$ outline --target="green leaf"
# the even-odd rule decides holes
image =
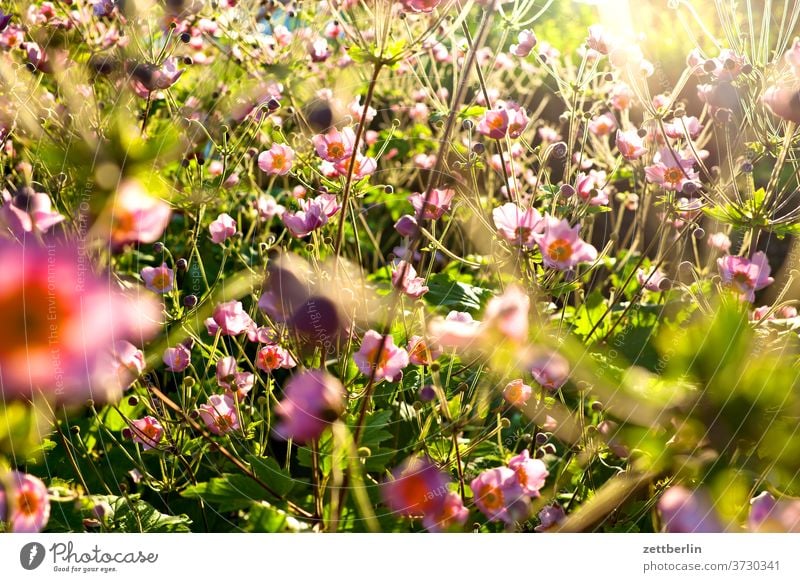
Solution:
[[[194,499],[202,499],[216,508],[220,511],[229,511],[248,507],[252,502],[263,500],[267,493],[258,483],[243,475],[224,474],[220,477],[214,478],[207,482],[203,482],[189,487],[180,494],[184,497]]]
[[[284,497],[291,491],[294,486],[294,481],[290,475],[280,467],[274,459],[258,457],[255,455],[248,455],[247,459],[256,476],[273,489],[277,493]]]
[[[476,311],[480,309],[483,303],[491,294],[489,290],[462,282],[453,280],[448,274],[439,273],[429,278],[428,284],[429,290],[424,296],[425,301],[431,305],[445,307],[462,311]]]
[[[126,498],[112,495],[94,495],[83,499],[82,503],[85,515],[94,517],[94,508],[98,505],[103,505],[110,510],[103,518],[106,528],[111,531],[128,532],[154,532],[158,533],[179,532],[190,532],[191,519],[185,515],[179,515],[175,516],[162,513],[146,502],[141,500],[138,495],[131,495]]]

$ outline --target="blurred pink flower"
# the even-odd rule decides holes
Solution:
[[[249,372],[240,372],[235,358],[231,356],[227,356],[218,360],[216,364],[216,379],[219,386],[226,389],[226,394],[240,400],[244,399],[253,387],[254,381],[254,375]]]
[[[448,475],[443,472],[426,456],[411,456],[404,460],[399,466],[392,470],[392,477],[381,485],[381,494],[384,501],[391,511],[406,517],[430,517],[426,526],[438,524],[435,517],[440,516],[443,512],[446,499],[449,493],[448,485],[450,481]]]
[[[179,344],[174,347],[166,348],[163,355],[162,360],[167,367],[167,371],[178,372],[182,372],[188,367],[191,361],[191,354],[190,349],[183,344]]]
[[[517,472],[507,467],[499,467],[482,471],[470,484],[476,506],[491,522],[500,520],[510,524],[526,519],[530,512],[530,504],[529,497],[522,489]]]
[[[796,533],[800,532],[800,501],[795,499],[787,500],[776,500],[769,492],[765,491],[750,500],[751,507],[748,518],[748,527],[751,532],[772,533],[778,533],[789,532]]]
[[[27,194],[22,194],[14,198],[4,190],[3,195],[4,204],[0,208],[0,225],[6,228],[17,238],[22,238],[25,233],[35,232],[42,233],[47,232],[49,228],[63,221],[65,217],[52,210],[50,198],[47,194],[34,192]]]
[[[167,267],[166,263],[162,263],[161,267],[146,267],[141,270],[140,274],[145,283],[145,287],[150,290],[162,294],[167,293],[173,290],[174,280],[174,271]]]
[[[589,27],[589,36],[586,42],[589,48],[603,55],[608,54],[615,42],[615,41],[605,30],[601,25],[597,24]]]
[[[255,205],[257,211],[260,219],[265,221],[269,221],[275,216],[282,216],[285,210],[284,206],[281,205],[276,202],[275,198],[270,195],[265,195],[258,198]]]
[[[441,2],[441,0],[402,0],[402,4],[405,10],[409,12],[422,13],[431,13]]]
[[[532,30],[524,30],[519,33],[517,38],[518,44],[511,45],[510,50],[511,54],[521,58],[527,57],[535,46],[537,42],[537,38]]]
[[[647,152],[647,148],[645,147],[643,138],[639,136],[638,131],[635,130],[625,131],[618,130],[616,134],[616,144],[620,154],[627,160],[632,161],[640,158]]]
[[[772,86],[767,88],[762,98],[763,101],[775,115],[785,120],[800,124],[800,89],[796,86]]]
[[[731,240],[725,233],[721,232],[711,234],[708,238],[707,241],[708,246],[718,251],[725,252],[729,252],[731,245]]]
[[[508,461],[508,465],[516,474],[523,492],[528,495],[534,497],[539,497],[539,491],[544,487],[546,479],[549,474],[545,465],[540,459],[532,459],[528,450],[524,449],[521,453],[513,457]]]
[[[441,347],[431,342],[427,341],[420,336],[415,335],[409,339],[407,347],[410,362],[415,365],[430,365],[442,355]]]
[[[535,208],[524,209],[513,203],[509,202],[500,207],[494,209],[492,214],[494,223],[499,235],[506,240],[516,245],[533,246],[534,242],[533,234],[540,230],[543,225],[541,216]]]
[[[428,335],[436,342],[445,347],[466,347],[472,344],[481,334],[482,327],[480,322],[473,319],[469,313],[452,311],[444,318],[435,318],[430,321],[428,325]]]
[[[496,140],[502,139],[507,135],[509,124],[509,115],[507,109],[495,109],[486,111],[477,126],[477,131],[483,135]]]
[[[377,168],[377,162],[374,158],[365,156],[359,153],[353,160],[353,180],[360,180],[374,173]],[[344,176],[348,175],[351,157],[333,164],[339,175]]]
[[[524,407],[526,405],[532,394],[532,387],[524,383],[522,379],[517,379],[508,383],[504,389],[502,394],[505,401],[513,406],[520,408]]]
[[[559,524],[566,516],[562,507],[557,504],[544,507],[539,513],[538,516],[541,524],[535,527],[533,531],[540,532],[544,532]]]
[[[150,195],[138,181],[129,179],[122,182],[118,188],[110,211],[111,217],[109,238],[115,247],[120,247],[125,244],[137,242],[150,243],[157,241],[162,235],[170,220],[171,212],[169,205],[160,199]]]
[[[682,486],[672,486],[665,491],[659,500],[658,504],[665,530],[669,533],[715,533],[722,532],[723,528],[717,517],[710,500],[704,491],[692,491]]]
[[[795,37],[791,46],[784,55],[784,59],[791,69],[795,77],[800,78],[800,38]]]
[[[428,292],[429,288],[425,285],[425,281],[422,277],[418,277],[416,271],[412,265],[401,259],[394,267],[391,277],[393,286],[412,299],[418,299]]]
[[[354,361],[361,372],[368,377],[373,375],[374,369],[374,379],[378,381],[384,378],[391,382],[399,381],[402,377],[402,370],[409,365],[409,357],[407,352],[402,348],[396,346],[391,335],[385,338],[376,331],[368,330],[365,334],[358,352],[353,355]]]
[[[430,532],[440,532],[449,530],[455,527],[463,526],[469,516],[469,512],[464,506],[462,498],[456,492],[449,492],[444,495],[442,503],[436,510],[426,512],[423,517],[422,522],[423,526]]]
[[[0,280],[0,313],[4,314],[6,324],[4,333],[0,335],[0,381],[4,399],[29,399],[39,395],[59,403],[77,404],[91,398],[100,403],[119,397],[120,392],[115,383],[105,383],[109,369],[115,369],[111,352],[115,343],[130,339],[140,341],[156,332],[160,318],[160,307],[148,293],[127,296],[109,277],[94,273],[90,259],[74,247],[54,245],[42,248],[31,243],[22,245],[0,238],[0,262],[4,269],[4,275]]]
[[[742,299],[753,302],[755,298],[755,292],[771,284],[775,280],[770,276],[770,268],[765,254],[760,251],[753,255],[751,259],[729,255],[717,259],[717,263],[723,283],[739,294]]]
[[[207,404],[200,405],[198,409],[199,416],[209,430],[216,435],[223,435],[240,428],[239,419],[234,400],[231,396],[227,395],[213,395],[209,397]]]
[[[588,126],[589,131],[593,134],[600,137],[608,135],[617,128],[616,118],[610,113],[605,113],[590,120]]]
[[[697,117],[691,116],[684,116],[682,117],[673,119],[671,122],[664,124],[664,130],[667,136],[673,139],[685,138],[688,133],[689,138],[694,139],[699,135],[703,128]]]
[[[485,309],[482,327],[487,331],[498,331],[504,338],[519,344],[527,343],[528,337],[530,299],[521,287],[514,285],[509,285],[502,294],[490,299]]]
[[[569,378],[570,372],[570,367],[568,361],[562,356],[554,352],[541,355],[535,358],[531,364],[531,372],[536,382],[546,389],[553,391],[557,390],[563,386]]]
[[[235,234],[237,229],[237,223],[231,216],[226,213],[222,213],[209,226],[209,230],[212,242],[219,244],[223,242]]]
[[[13,533],[38,533],[43,529],[49,520],[50,512],[50,503],[47,490],[43,482],[36,477],[16,471],[11,471],[0,477],[0,522],[5,522]]]
[[[211,318],[206,319],[204,323],[209,334],[214,335],[219,331],[223,335],[238,335],[255,326],[255,324],[243,307],[241,302],[234,300],[218,304],[215,308]]]
[[[591,262],[596,260],[598,255],[597,251],[592,245],[585,242],[579,237],[580,225],[570,226],[566,219],[560,219],[547,215],[544,218],[544,232],[540,234],[535,234],[534,239],[540,248],[545,266],[561,270],[569,270],[582,262]]]
[[[130,438],[135,442],[140,443],[143,449],[147,450],[155,448],[163,438],[164,432],[164,428],[157,419],[151,416],[146,416],[141,419],[130,421],[130,426],[128,430]]]
[[[453,197],[455,196],[455,191],[451,189],[439,189],[433,188],[426,200],[426,193],[415,193],[407,198],[416,211],[416,219],[437,220],[446,212],[450,209]]]
[[[313,231],[328,223],[328,217],[322,207],[318,204],[312,204],[307,205],[305,210],[300,210],[294,213],[288,212],[284,212],[281,218],[287,228],[293,236],[300,238],[306,237]]]
[[[321,370],[309,370],[292,376],[284,388],[284,398],[275,406],[275,414],[281,420],[274,430],[275,437],[285,440],[291,439],[299,443],[306,443],[318,439],[322,434],[345,410],[345,391],[340,381],[333,376]]]

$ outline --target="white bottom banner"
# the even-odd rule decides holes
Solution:
[[[320,580],[326,582],[374,582],[446,580],[459,576],[474,579],[512,579],[519,582],[549,580],[612,580],[619,582],[646,580],[714,581],[719,580],[800,581],[800,534],[601,534],[559,534],[537,535],[513,534],[317,534],[56,534],[22,535],[0,535],[0,581],[85,579],[127,581],[182,579],[189,577],[200,581],[241,580],[244,575],[254,575],[259,580]]]

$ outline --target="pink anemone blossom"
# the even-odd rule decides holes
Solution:
[[[560,270],[571,270],[578,264],[584,262],[592,262],[596,260],[598,255],[597,250],[590,244],[583,241],[579,235],[580,225],[570,226],[566,219],[560,219],[547,215],[544,219],[544,226],[543,233],[534,235],[534,239],[540,248],[544,264],[548,267]]]
[[[12,471],[0,476],[0,522],[7,523],[13,533],[38,533],[43,529],[49,520],[50,512],[50,503],[47,489],[42,481],[34,476],[16,471]]]
[[[770,268],[765,254],[760,251],[754,254],[751,259],[729,255],[717,259],[717,263],[723,284],[731,288],[747,301],[753,302],[755,298],[755,292],[771,284],[774,280],[770,275]]]
[[[198,414],[200,418],[209,430],[216,435],[223,435],[241,428],[238,415],[233,397],[229,395],[217,395],[209,396],[207,403],[198,407]]]
[[[310,370],[292,376],[284,388],[284,398],[276,405],[275,414],[281,420],[274,430],[275,436],[283,440],[291,439],[296,442],[305,443],[318,439],[327,428],[344,412],[345,406],[344,401],[345,393],[344,388],[337,378],[321,370]]]
[[[409,357],[406,350],[395,345],[391,335],[385,337],[373,330],[369,330],[365,334],[358,352],[353,355],[354,360],[360,371],[368,377],[374,376],[375,380],[386,379],[391,382],[399,381],[402,376],[403,369],[409,365]]]

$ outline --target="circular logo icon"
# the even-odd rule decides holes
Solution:
[[[35,542],[30,542],[25,544],[20,551],[20,562],[23,568],[27,570],[33,570],[41,565],[45,557],[46,552],[44,547],[41,543]]]

